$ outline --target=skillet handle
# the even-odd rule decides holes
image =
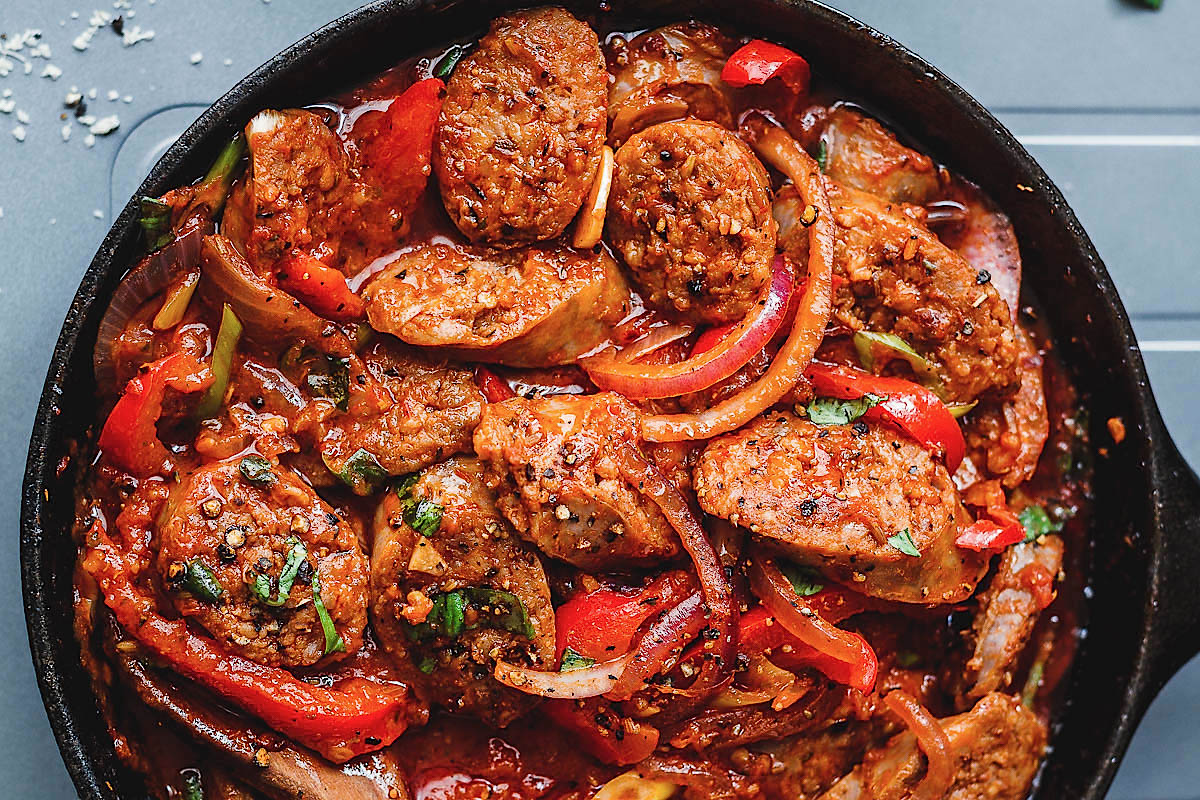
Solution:
[[[1200,480],[1180,454],[1168,435],[1163,434],[1155,463],[1155,512],[1161,537],[1157,557],[1157,568],[1152,587],[1152,652],[1157,653],[1149,677],[1152,691],[1156,692],[1186,663],[1200,651]]]

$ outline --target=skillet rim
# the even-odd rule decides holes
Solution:
[[[126,268],[117,258],[136,228],[136,197],[161,194],[171,176],[200,151],[215,150],[218,135],[233,132],[229,121],[247,99],[320,59],[340,44],[360,38],[373,21],[404,12],[435,13],[448,4],[437,0],[375,0],[324,25],[283,50],[242,79],[201,114],[159,160],[113,224],[83,276],[65,318],[52,358],[34,422],[22,491],[20,546],[24,605],[32,654],[43,701],[63,759],[81,798],[116,798],[115,790],[102,784],[99,754],[89,753],[76,721],[81,710],[70,703],[63,670],[79,664],[61,663],[64,652],[54,631],[43,558],[47,537],[41,521],[49,501],[54,467],[49,463],[64,435],[57,409],[91,308],[102,300],[104,284]],[[1178,457],[1155,404],[1127,314],[1098,253],[1059,190],[1030,155],[997,119],[956,83],[894,39],[817,0],[761,0],[842,29],[865,46],[874,47],[917,80],[926,80],[966,119],[990,129],[989,146],[1003,149],[1032,181],[1029,198],[1058,219],[1078,261],[1107,304],[1103,309],[1121,348],[1117,373],[1130,382],[1135,424],[1128,427],[1141,436],[1144,453],[1152,455],[1145,479],[1153,530],[1147,567],[1146,614],[1140,617],[1140,646],[1122,696],[1118,724],[1108,735],[1099,768],[1088,783],[1087,796],[1097,798],[1110,783],[1140,715],[1162,681],[1154,670],[1158,646],[1149,614],[1163,593],[1162,578],[1167,521],[1163,521],[1162,474]],[[690,11],[697,17],[712,16],[703,3]],[[675,3],[652,2],[655,9]],[[532,0],[515,6],[542,4]],[[762,27],[750,22],[744,30]]]

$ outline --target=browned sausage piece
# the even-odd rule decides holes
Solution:
[[[729,128],[734,127],[732,89],[720,79],[721,70],[735,45],[715,27],[694,20],[666,26],[644,33],[627,42],[617,36],[609,41],[609,64],[613,77],[609,90],[610,143],[617,147],[633,134],[653,124],[689,117],[708,120]]]
[[[539,8],[497,18],[475,52],[458,65],[449,81],[435,140],[434,166],[446,210],[459,229],[470,239],[508,246],[548,239],[559,235],[579,210],[599,162],[606,124],[607,75],[595,32],[562,8]]]
[[[867,594],[898,602],[931,603],[957,602],[969,596],[988,565],[987,556],[954,546],[960,522],[969,522],[947,470],[917,444],[882,427],[866,424],[817,426],[788,412],[758,418],[737,432],[713,440],[702,455],[693,475],[700,506],[707,512],[746,528],[789,556]],[[902,552],[887,539],[906,530],[920,554],[917,558]]]
[[[360,409],[351,401],[346,411],[337,411],[335,401],[329,398],[316,399],[312,414],[321,418],[313,423],[313,436],[318,440],[321,457],[334,474],[344,471],[348,461],[361,451],[367,453],[389,475],[401,475],[416,471],[450,456],[470,450],[472,432],[478,422],[484,400],[469,370],[432,360],[384,336],[361,355],[365,370],[380,384],[389,401],[379,413],[373,408]]]
[[[717,324],[742,319],[767,285],[775,252],[776,224],[772,217],[770,185],[766,171],[753,153],[733,132],[708,122],[687,120],[654,125],[629,139],[617,152],[608,215],[608,230],[611,240],[654,305],[676,309],[702,321]]]
[[[290,109],[281,111],[267,110],[259,113],[245,128],[250,157],[245,176],[232,191],[224,218],[223,231],[237,246],[257,272],[263,272],[291,250],[322,247],[328,256],[335,253],[345,225],[344,216],[349,213],[345,200],[351,187],[349,159],[336,134],[312,111]]]
[[[885,201],[922,204],[936,198],[940,184],[937,168],[929,157],[901,144],[892,133],[875,120],[847,106],[837,105],[829,113],[827,123],[820,137],[820,145],[825,151],[825,173],[836,181],[873,194]]]
[[[348,653],[361,647],[366,619],[368,563],[354,532],[295,473],[252,455],[208,465],[184,476],[172,493],[158,533],[160,545],[156,563],[181,614],[198,622],[229,651],[263,664],[288,667],[309,666],[325,661],[326,641],[314,602],[313,577],[319,578],[320,596]],[[287,568],[292,555],[290,592],[282,594],[280,582]],[[219,596],[214,601],[211,582],[206,593],[195,581],[215,580]],[[256,582],[265,579],[266,600],[255,588]],[[305,559],[296,562],[293,552],[299,542]]]
[[[415,345],[454,348],[462,357],[511,365],[537,367],[569,363],[607,339],[612,327],[630,312],[629,286],[614,260],[604,251],[579,251],[560,245],[541,245],[509,251],[464,250],[444,243],[419,247],[404,254],[370,282],[363,293],[371,326]]]
[[[533,399],[516,398],[487,406],[474,437],[475,448],[498,492],[498,507],[521,535],[536,545],[542,552],[585,569],[624,568],[658,562],[679,553],[678,538],[658,507],[625,480],[611,453],[621,441],[636,442],[640,412],[615,392],[586,396],[558,396]]]
[[[554,614],[544,570],[534,550],[515,536],[495,507],[495,495],[485,485],[478,460],[460,457],[425,469],[403,498],[389,490],[377,508],[371,570],[372,620],[381,641],[396,660],[415,666],[414,677],[437,705],[472,714],[501,727],[532,708],[536,699],[499,684],[492,676],[496,658],[553,669],[555,646]],[[455,636],[424,639],[414,635],[425,608],[439,595],[461,589],[501,590],[518,599],[535,633],[532,640],[505,627],[489,624],[471,627],[485,612],[473,604],[467,608],[467,629]],[[412,503],[435,503],[441,510],[440,522],[417,532],[405,519],[414,519]],[[411,510],[406,518],[405,502]]]
[[[836,223],[835,272],[847,281],[834,292],[834,319],[850,331],[865,330],[897,334],[933,364],[951,402],[970,402],[984,394],[1007,398],[1020,385],[1020,348],[1015,338],[1008,304],[983,274],[916,220],[924,214],[920,209],[884,201],[869,193],[827,180],[830,201]],[[807,233],[799,219],[803,205],[794,191],[786,187],[779,192],[772,209],[780,227],[779,246],[798,263],[804,263],[807,246]]]

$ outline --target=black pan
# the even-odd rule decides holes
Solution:
[[[1039,299],[1064,359],[1091,412],[1093,442],[1107,446],[1107,456],[1097,458],[1090,562],[1089,631],[1078,650],[1036,798],[1102,798],[1143,710],[1168,678],[1200,648],[1200,485],[1167,434],[1156,406],[1126,313],[1099,256],[1058,189],[1004,127],[956,84],[888,37],[828,7],[803,0],[704,0],[700,2],[611,0],[607,4],[568,2],[583,16],[610,16],[623,27],[695,16],[790,44],[823,73],[921,142],[937,159],[979,184],[1012,218],[1022,247],[1026,290]],[[120,276],[136,258],[140,238],[132,199],[114,224],[82,280],[58,340],[35,421],[23,490],[21,545],[25,606],[34,661],[52,728],[82,798],[143,797],[144,789],[116,762],[110,737],[102,724],[71,632],[71,572],[76,550],[70,536],[75,468],[58,471],[71,442],[87,435],[96,410],[90,353],[101,315]],[[380,0],[341,18],[279,54],[217,100],[160,160],[137,193],[156,196],[201,174],[227,138],[261,108],[302,105],[366,78],[434,42],[481,33],[492,16],[521,4],[499,0]],[[1104,425],[1109,417],[1122,417],[1129,435],[1117,446],[1110,441]]]

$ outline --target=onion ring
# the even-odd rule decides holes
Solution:
[[[835,224],[819,166],[788,133],[756,114],[742,122],[741,133],[761,156],[791,179],[807,205],[814,210],[815,216],[809,229],[809,257],[805,290],[790,333],[765,374],[743,391],[700,413],[649,416],[642,421],[642,436],[655,442],[705,439],[736,429],[778,401],[796,384],[821,343],[831,314]]]
[[[663,365],[637,365],[607,351],[582,361],[581,365],[597,386],[618,392],[632,399],[650,399],[679,396],[708,388],[735,373],[768,344],[784,321],[796,282],[791,265],[783,255],[776,255],[773,265],[771,281],[764,296],[756,303],[755,310],[739,323],[715,346],[678,363]]]
[[[955,768],[950,740],[939,722],[919,703],[912,696],[901,690],[893,690],[883,697],[883,704],[901,719],[915,736],[920,747],[926,756],[928,764],[925,775],[911,794],[911,800],[942,800],[953,785]]]

